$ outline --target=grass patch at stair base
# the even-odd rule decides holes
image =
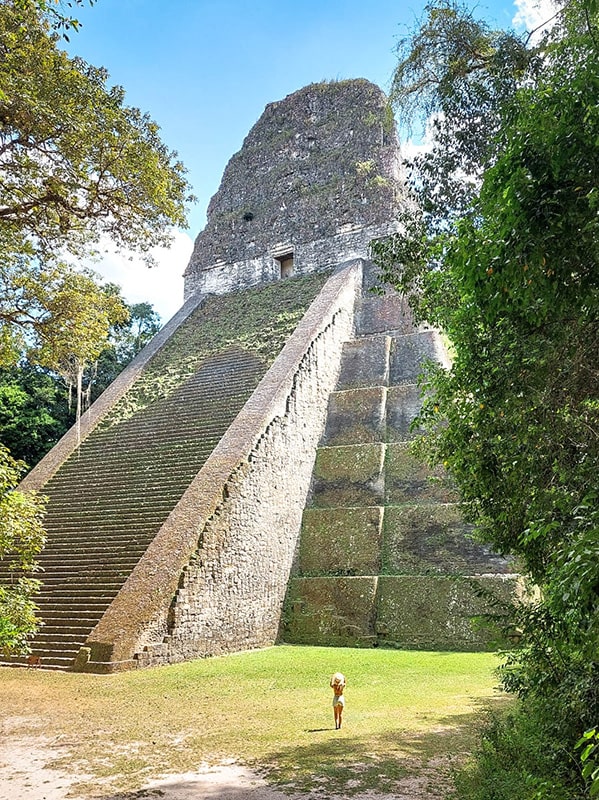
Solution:
[[[3,710],[3,739],[12,730],[17,737],[40,735],[70,749],[70,755],[55,764],[74,773],[89,774],[102,779],[85,786],[86,796],[107,796],[109,791],[137,790],[152,776],[170,772],[195,771],[201,763],[233,758],[267,772],[271,781],[302,791],[318,784],[345,796],[370,789],[388,790],[404,776],[419,773],[430,761],[470,752],[476,737],[473,727],[483,706],[502,700],[494,688],[495,654],[446,653],[280,646],[266,650],[111,676],[97,676],[16,669],[2,670],[0,684],[0,706]],[[329,678],[338,669],[348,676],[347,704],[342,731],[334,731]]]

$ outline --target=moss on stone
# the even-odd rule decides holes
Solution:
[[[412,429],[412,425],[421,408],[421,400],[419,387],[415,385],[389,386],[387,397],[387,423],[386,442],[405,442],[413,438],[419,432]]]
[[[319,448],[317,453],[314,473],[316,477],[328,481],[345,480],[355,483],[365,483],[380,476],[383,463],[383,445],[374,443],[366,444]]]
[[[385,465],[385,498],[387,504],[396,504],[408,502],[431,502],[450,503],[457,502],[458,496],[445,471],[441,468],[432,469],[415,457],[407,443],[394,443],[387,446]]]
[[[291,578],[282,619],[282,640],[288,643],[352,647],[368,647],[375,643],[374,625],[377,577],[359,577],[337,578],[318,577],[314,578]]]
[[[330,397],[324,441],[328,445],[344,445],[373,442],[381,442],[384,434],[384,389],[379,387],[333,392]]]
[[[454,504],[440,505],[427,504],[419,505],[386,506],[384,517],[383,532],[382,572],[389,575],[438,573],[442,575],[496,573],[510,572],[510,568],[506,560],[494,554],[471,538],[472,527],[464,523],[458,506]]]
[[[377,507],[364,508],[332,508],[328,509],[309,508],[304,511],[300,547],[300,568],[302,575],[369,575],[378,574],[380,567],[382,509]]]
[[[479,576],[475,578],[453,578],[437,576],[398,576],[379,578],[379,597],[377,605],[376,633],[379,644],[393,647],[419,649],[476,651],[494,649],[500,644],[499,631],[488,616],[496,612],[492,598],[505,603],[518,589],[517,579],[489,576]]]
[[[382,473],[384,449],[383,444],[362,444],[358,445],[318,448],[314,470],[313,493],[313,504],[320,507],[374,505],[382,504],[384,489],[383,471]]]
[[[167,397],[196,372],[204,361],[217,354],[232,349],[238,349],[250,353],[261,361],[265,370],[274,360],[310,304],[328,277],[328,273],[314,273],[241,292],[208,298],[174,334],[153,359],[133,386],[106,416],[98,428],[111,427],[137,414],[159,399]]]

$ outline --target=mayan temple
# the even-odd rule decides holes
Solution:
[[[393,233],[405,196],[395,124],[383,92],[363,79],[310,85],[268,106],[227,166],[185,273],[185,302],[181,309],[83,416],[79,432],[72,428],[21,484],[48,494],[47,545],[41,556],[40,629],[31,647],[43,667],[103,673],[267,646],[276,643],[475,650],[489,647],[488,633],[471,625],[471,618],[484,611],[484,592],[508,597],[517,583],[508,563],[472,541],[459,513],[455,493],[442,474],[430,475],[409,451],[413,420],[419,409],[418,374],[426,358],[448,363],[438,332],[414,325],[404,298],[390,291],[380,296],[370,291],[377,278],[368,257],[371,240]]]

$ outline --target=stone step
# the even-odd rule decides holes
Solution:
[[[100,522],[96,527],[93,523],[74,525],[65,524],[59,527],[48,527],[49,534],[48,543],[43,553],[61,553],[67,550],[76,551],[86,546],[86,538],[91,547],[114,548],[120,549],[125,546],[131,546],[147,548],[152,541],[156,533],[160,529],[163,519],[157,517],[153,517],[146,520],[140,520],[138,524],[120,525],[116,523],[102,526]]]
[[[166,518],[176,503],[169,506],[161,505],[150,505],[144,509],[126,511],[119,509],[101,508],[85,511],[73,510],[72,514],[68,514],[67,510],[57,510],[48,517],[45,526],[48,531],[74,530],[83,529],[89,530],[95,524],[102,528],[110,529],[122,527],[124,531],[146,523],[152,524],[154,520],[158,522]]]
[[[282,639],[285,643],[336,646],[377,646],[419,649],[477,651],[486,650],[498,633],[471,623],[472,618],[493,611],[492,606],[481,592],[496,596],[500,602],[508,602],[518,590],[518,576],[492,575],[465,576],[459,579],[454,576],[428,575],[375,576],[346,577],[297,577],[291,579],[285,605]]]
[[[75,592],[79,591],[79,586],[88,586],[90,592],[96,591],[97,595],[106,597],[117,594],[123,584],[123,580],[115,581],[111,583],[107,582],[97,583],[94,584],[91,580],[80,584],[73,580],[68,582],[63,579],[55,577],[45,580],[42,586],[49,591],[63,592],[64,591],[71,591]]]
[[[68,500],[78,500],[81,505],[84,498],[98,496],[96,503],[108,498],[110,491],[118,490],[126,482],[128,488],[137,492],[146,492],[150,495],[157,496],[163,495],[167,497],[179,491],[189,482],[190,477],[194,477],[203,464],[195,463],[190,466],[188,471],[181,470],[176,473],[170,471],[161,473],[134,473],[118,472],[104,476],[97,473],[93,476],[77,485],[77,495],[74,496],[74,482],[64,482],[46,487],[46,493],[50,495],[54,503],[59,499]],[[84,497],[78,496],[81,492]]]
[[[59,589],[55,587],[42,587],[41,591],[36,595],[36,603],[41,607],[48,603],[54,602],[61,598],[68,598],[74,603],[78,604],[87,603],[98,606],[105,605],[111,602],[118,593],[118,590],[105,593],[101,593],[97,592],[93,593],[89,590],[71,590]]]
[[[417,383],[427,361],[449,365],[448,358],[439,334],[432,330],[426,330],[409,335],[393,337],[390,355],[389,372],[389,384],[393,386]]]
[[[68,559],[53,558],[45,562],[40,562],[41,566],[47,571],[51,569],[57,572],[61,570],[71,570],[71,574],[76,570],[84,573],[89,569],[94,567],[98,560],[95,556],[90,558]],[[107,555],[102,558],[106,571],[110,570],[114,575],[118,572],[124,574],[132,570],[139,560],[139,556],[129,557],[118,555]]]
[[[51,622],[56,625],[63,620],[70,626],[83,626],[87,624],[91,627],[94,627],[103,614],[105,609],[84,610],[82,614],[72,610],[61,608],[56,609],[46,609],[41,617],[43,621],[47,623]]]
[[[36,602],[39,607],[39,614],[43,620],[49,615],[62,612],[71,612],[76,615],[85,613],[86,616],[100,614],[104,613],[110,604],[109,598],[100,601],[92,600],[88,597],[77,598],[66,595],[62,597],[58,595],[54,597],[37,597]]]
[[[48,489],[58,488],[74,481],[77,484],[85,484],[91,481],[96,484],[105,483],[107,479],[113,478],[117,475],[122,477],[140,480],[144,478],[155,481],[163,474],[170,480],[175,480],[179,477],[198,470],[221,437],[217,437],[201,449],[187,446],[183,454],[171,451],[167,453],[145,453],[146,457],[135,462],[116,456],[99,466],[92,459],[76,468],[71,466],[62,468],[48,485]],[[160,473],[167,465],[171,473]]]
[[[39,640],[35,638],[30,643],[31,650],[36,654],[40,655],[44,652],[46,657],[56,656],[74,658],[81,647],[87,640],[96,625],[92,625],[85,630],[78,630],[73,633],[64,632],[59,638],[55,639]]]
[[[488,548],[472,540],[473,526],[465,523],[457,504],[407,504],[388,506],[385,510],[383,528],[382,573],[388,575],[466,575],[507,574],[513,571],[510,560],[492,553]]]
[[[119,543],[112,542],[107,544],[95,543],[86,548],[72,546],[71,548],[59,548],[55,549],[48,547],[40,553],[37,560],[40,565],[44,566],[47,560],[65,559],[65,563],[73,559],[77,560],[84,552],[96,557],[99,555],[110,557],[116,557],[121,558],[124,552],[131,553],[132,556],[137,557],[145,552],[148,546],[147,542],[139,543],[129,541],[126,537]]]
[[[40,656],[41,662],[34,666],[43,669],[69,671],[73,666],[75,657],[58,655],[51,651],[48,652],[42,651],[38,653],[34,651],[32,655]],[[28,667],[27,655],[22,657],[14,657],[10,660],[0,661],[0,665],[11,666],[19,666]]]
[[[117,494],[117,503],[121,504],[125,503],[125,491],[130,491],[143,500],[145,495],[152,500],[156,501],[162,498],[168,499],[181,493],[202,468],[203,464],[195,464],[186,472],[181,471],[173,474],[168,465],[163,468],[169,476],[168,482],[160,484],[160,475],[130,477],[125,474],[114,473],[105,477],[96,473],[93,479],[68,482],[54,486],[48,486],[45,493],[50,496],[52,503],[75,501],[81,506],[96,504],[100,505],[107,501],[111,492]]]
[[[311,575],[375,575],[380,573],[384,507],[378,506],[366,507],[322,508],[306,508],[303,513],[298,562],[299,574],[304,576]]]
[[[115,493],[117,497],[117,503],[121,504],[125,502],[126,491],[133,492],[138,497],[143,500],[145,496],[156,501],[162,498],[167,499],[181,494],[202,468],[204,462],[192,465],[187,472],[178,470],[174,475],[168,464],[161,467],[165,474],[169,474],[169,481],[160,485],[160,475],[142,476],[137,477],[117,472],[105,477],[96,473],[87,480],[80,477],[79,481],[66,482],[46,488],[46,494],[50,496],[52,503],[75,501],[81,506],[94,503],[99,505],[107,501],[111,492]]]
[[[316,507],[378,506],[384,504],[384,445],[379,443],[362,444],[331,447],[321,447],[317,450],[312,483],[312,505]]]
[[[374,442],[384,442],[386,432],[386,411],[387,389],[381,386],[376,387],[362,388],[331,392],[329,399],[325,430],[320,444],[328,446]]]
[[[71,461],[65,464],[65,468],[73,467],[77,462],[83,467],[94,462],[94,460],[102,458],[102,463],[112,463],[126,457],[132,463],[141,463],[141,455],[145,454],[150,456],[153,454],[167,456],[171,453],[179,451],[201,451],[220,438],[231,423],[228,419],[226,424],[220,423],[208,429],[168,431],[163,437],[160,431],[155,425],[151,427],[146,431],[134,431],[120,439],[109,453],[105,452],[106,447],[110,447],[110,442],[98,442],[91,437],[83,443],[79,452],[73,456]],[[132,453],[128,447],[134,448]]]
[[[93,593],[102,594],[103,596],[112,592],[116,592],[123,586],[123,579],[108,580],[105,576],[90,576],[86,570],[80,575],[69,577],[64,575],[47,575],[44,571],[40,571],[28,576],[36,578],[41,581],[42,587],[42,591],[55,591],[76,592],[82,590],[87,590]],[[10,585],[10,576],[0,572],[0,584],[6,585]]]
[[[42,632],[49,636],[70,638],[74,643],[82,643],[88,638],[89,634],[97,622],[97,621],[92,624],[88,622],[80,625],[65,620],[63,625],[48,621],[36,634],[36,641]]]
[[[160,520],[153,518],[140,525],[120,526],[116,524],[103,526],[90,524],[70,527],[66,525],[55,529],[48,528],[49,533],[53,533],[56,537],[49,538],[48,543],[42,554],[61,553],[68,551],[76,552],[87,546],[105,549],[121,549],[126,546],[147,548],[152,541],[161,524]],[[60,534],[55,532],[59,530]]]

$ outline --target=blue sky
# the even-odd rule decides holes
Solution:
[[[68,51],[110,71],[110,83],[124,85],[128,104],[139,107],[161,125],[163,142],[177,152],[188,169],[188,177],[199,200],[190,210],[188,232],[178,232],[174,248],[159,258],[161,266],[149,272],[143,265],[111,254],[93,267],[108,279],[120,283],[129,302],[151,301],[166,322],[182,302],[182,273],[186,266],[193,240],[205,224],[205,212],[210,198],[218,188],[224,167],[269,102],[280,99],[303,86],[326,79],[366,78],[387,89],[396,59],[394,51],[398,38],[421,16],[424,3],[406,0],[402,4],[392,0],[293,0],[98,0],[92,8],[76,9],[83,28],[72,36]],[[479,1],[476,12],[502,27],[510,26],[517,9],[510,0]],[[531,0],[519,0],[526,12]]]

